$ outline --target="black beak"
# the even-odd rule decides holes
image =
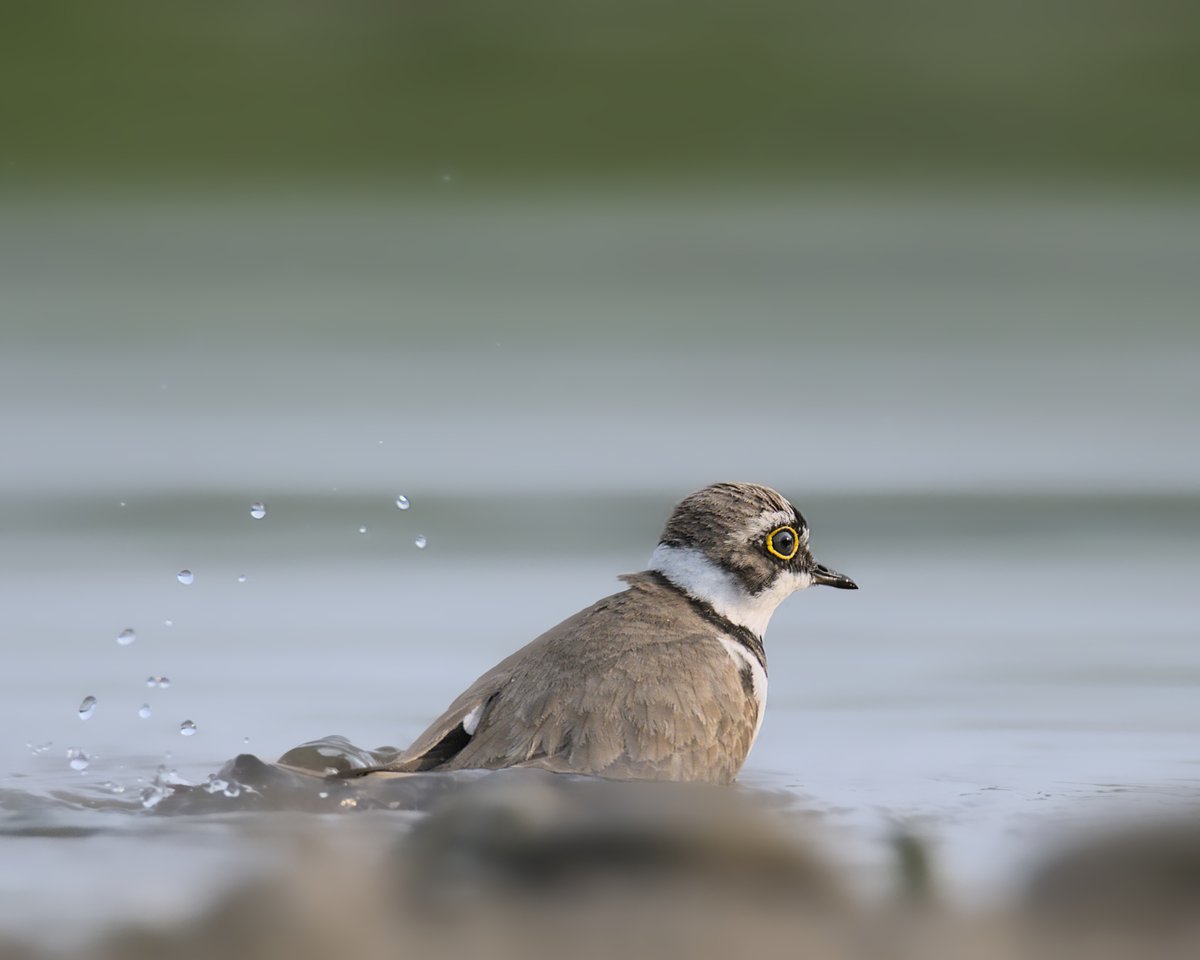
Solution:
[[[820,564],[814,564],[811,570],[812,581],[814,585],[824,585],[842,589],[849,589],[854,590],[858,589],[857,585],[853,580],[846,576],[830,569]]]

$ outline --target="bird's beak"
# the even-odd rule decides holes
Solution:
[[[813,585],[824,585],[842,589],[858,589],[857,584],[848,577],[820,564],[814,564],[811,570],[812,581]]]

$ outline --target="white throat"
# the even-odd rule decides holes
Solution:
[[[658,572],[687,594],[710,605],[717,613],[762,638],[775,608],[790,594],[811,584],[811,576],[782,570],[771,586],[755,595],[748,594],[731,574],[722,569],[697,549],[660,544],[652,555],[648,569]]]

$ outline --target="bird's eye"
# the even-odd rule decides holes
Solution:
[[[788,526],[773,529],[768,535],[766,541],[767,551],[772,555],[782,560],[791,560],[796,554],[799,548],[800,540],[796,530]]]

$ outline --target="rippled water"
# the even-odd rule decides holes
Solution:
[[[708,481],[733,477],[769,482],[793,497],[811,522],[816,557],[859,581],[859,593],[812,590],[784,604],[766,637],[771,679],[767,720],[741,780],[748,788],[788,792],[870,885],[897,819],[928,835],[948,885],[968,896],[1003,891],[1063,824],[1194,799],[1200,780],[1200,448],[1196,436],[1198,334],[1184,317],[1198,284],[1182,253],[1195,238],[1158,206],[1107,214],[1126,234],[1058,222],[933,217],[915,249],[898,214],[800,207],[621,219],[610,211],[506,220],[495,210],[421,239],[430,215],[295,212],[281,223],[197,208],[192,219],[107,210],[106,244],[87,217],[3,219],[5,316],[19,319],[0,362],[0,420],[10,453],[1,485],[4,680],[0,681],[0,848],[13,869],[0,870],[0,929],[45,938],[77,937],[120,918],[183,916],[253,867],[260,851],[234,824],[268,819],[252,793],[211,778],[238,753],[272,759],[298,743],[337,732],[361,747],[405,744],[476,675],[556,621],[617,588],[616,574],[642,568],[674,500]],[[361,797],[306,783],[264,788],[276,810],[356,814]],[[385,829],[403,830],[418,802],[405,795],[367,804]]]
[[[142,795],[168,767],[182,781],[201,784],[238,752],[272,759],[300,741],[336,732],[363,746],[405,743],[477,674],[541,629],[616,586],[611,574],[638,567],[669,498],[562,498],[551,511],[533,496],[492,501],[415,496],[411,515],[398,513],[383,490],[376,496],[272,500],[269,525],[251,522],[238,498],[91,506],[45,500],[27,515],[36,539],[60,547],[54,572],[9,563],[4,579],[22,600],[10,612],[12,667],[22,679],[6,689],[4,830],[19,837],[31,870],[5,875],[2,915],[15,925],[49,921],[62,880],[61,857],[77,858],[69,883],[96,888],[97,914],[141,908],[173,887],[181,905],[231,867],[212,847],[213,822],[167,827],[146,821]],[[991,890],[1033,853],[1039,823],[1099,815],[1108,801],[1140,796],[1158,806],[1192,794],[1200,782],[1195,580],[1200,562],[1193,548],[1200,502],[1184,498],[883,498],[818,497],[809,509],[818,555],[859,578],[859,594],[809,591],[781,607],[768,636],[771,684],[767,721],[741,781],[752,787],[793,790],[800,806],[826,815],[850,861],[877,864],[892,819],[916,822],[938,842],[940,860],[954,882]],[[564,532],[593,549],[567,563],[547,560],[541,547]],[[84,851],[116,844],[130,873],[114,886],[100,879],[112,864]],[[140,624],[137,644],[117,647],[107,620],[124,616]],[[184,589],[162,558],[184,549],[197,581]],[[366,542],[346,519],[374,511],[381,517]],[[94,691],[99,706],[85,724],[77,716],[82,690]],[[414,520],[430,530],[431,548],[419,553],[410,544]],[[75,773],[66,753],[84,750],[91,762]],[[498,540],[464,557],[450,546]],[[224,790],[215,791],[205,813],[221,811]],[[72,835],[82,847],[72,855],[60,849]],[[1031,845],[1010,844],[1014,827]],[[147,677],[171,677],[147,690]],[[1119,544],[1120,569],[1108,558]]]

